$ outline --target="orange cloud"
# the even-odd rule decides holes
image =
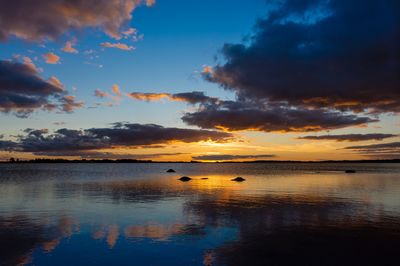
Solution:
[[[155,5],[156,1],[154,0],[146,0],[146,4],[147,6],[151,6]]]
[[[133,28],[129,28],[128,30],[122,32],[122,34],[127,36],[136,34],[137,33],[137,29]]]
[[[50,77],[48,81],[49,83],[63,91],[64,90],[64,86],[59,79],[54,76],[53,76],[51,77]]]
[[[136,49],[132,46],[129,46],[125,44],[121,43],[116,43],[104,42],[100,44],[102,45],[101,46],[108,48],[116,48],[122,50],[128,51]]]
[[[60,100],[64,103],[62,103],[62,108],[64,112],[70,113],[74,111],[76,109],[81,108],[84,106],[84,102],[82,101],[78,102],[76,101],[76,97],[72,95],[66,95]]]
[[[137,41],[141,41],[144,37],[144,35],[142,34],[138,34],[138,30],[134,28],[130,28],[120,33],[122,34],[124,39],[132,38],[131,39],[131,40],[136,42]]]
[[[212,74],[213,72],[213,68],[210,66],[207,65],[203,66],[203,68],[202,73],[207,74]]]
[[[117,84],[113,84],[111,90],[114,95],[112,95],[99,89],[97,89],[94,91],[94,95],[97,97],[102,98],[110,98],[111,100],[110,102],[102,103],[98,103],[97,107],[101,105],[111,107],[115,105],[119,104],[122,98],[121,96],[122,96],[119,86]]]
[[[78,50],[73,47],[74,43],[71,41],[67,41],[65,45],[62,49],[62,51],[66,52],[67,53],[78,53]]]
[[[58,64],[60,59],[61,58],[52,52],[48,52],[50,53],[43,54],[43,58],[44,58],[46,63],[51,64]]]
[[[37,68],[36,65],[35,65],[30,57],[24,56],[22,59],[24,64],[29,67],[29,68],[35,72],[40,72],[40,69]]]
[[[174,93],[176,94],[164,93],[147,93],[137,92],[127,93],[126,95],[131,98],[136,100],[147,101],[147,102],[154,101],[158,101],[164,99],[168,99],[169,101],[186,102],[190,104],[207,103],[205,102],[213,103],[217,102],[218,98],[206,96],[204,92],[198,91],[191,91],[193,92]]]
[[[132,93],[127,93],[126,95],[131,98],[137,100],[146,101],[150,102],[151,101],[157,101],[161,100],[165,98],[172,99],[172,95],[168,93],[144,93],[134,92]]]
[[[121,94],[119,86],[117,84],[113,84],[112,87],[112,92],[118,96],[119,98],[121,95]]]

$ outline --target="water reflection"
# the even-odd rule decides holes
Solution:
[[[70,217],[62,215],[55,224],[45,219],[38,221],[34,221],[27,216],[13,216],[8,218],[0,217],[0,244],[1,248],[0,257],[2,265],[25,265],[32,262],[31,257],[32,253],[35,248],[38,248],[42,250],[46,253],[50,253],[55,249],[56,249],[62,239],[72,236],[72,234],[79,233],[79,223]]]
[[[177,181],[178,175],[166,174],[156,167],[150,175],[145,171],[137,177],[125,178],[126,169],[121,169],[123,178],[112,177],[107,179],[75,166],[67,172],[60,175],[66,178],[44,177],[49,173],[35,173],[39,178],[28,177],[28,182],[21,182],[21,173],[8,171],[6,180],[0,175],[0,247],[0,265],[130,265],[134,264],[143,265],[291,265],[295,264],[322,265],[377,264],[397,265],[396,255],[400,240],[400,188],[399,171],[388,171],[384,173],[370,171],[349,176],[336,172],[295,172],[270,175],[263,173],[256,175],[246,175],[246,181],[242,183],[231,182],[232,174],[214,173],[205,175],[190,169],[192,180],[184,183]],[[17,176],[13,182],[12,174]]]

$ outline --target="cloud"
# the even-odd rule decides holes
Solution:
[[[165,93],[147,93],[137,92],[127,93],[127,96],[133,99],[138,100],[151,102],[149,101],[158,101],[163,99],[167,99],[171,101],[175,101],[186,102],[192,104],[211,102],[215,102],[219,100],[216,98],[210,97],[205,95],[204,92],[198,91],[192,91],[194,92],[175,93],[177,94]]]
[[[125,36],[127,36],[136,35],[137,33],[137,29],[133,28],[130,28],[126,30],[121,33]]]
[[[54,40],[67,32],[81,30],[88,28],[99,29],[111,37],[117,39],[121,38],[121,29],[132,17],[132,11],[142,3],[149,5],[153,4],[153,1],[130,0],[80,0],[70,1],[48,0],[34,1],[18,0],[12,1],[0,1],[0,16],[2,20],[0,31],[0,41],[6,40],[13,36],[31,41],[42,41],[46,39]]]
[[[54,76],[51,76],[48,81],[50,83],[55,86],[55,87],[60,88],[63,90],[64,90],[64,86],[58,78]]]
[[[388,134],[372,133],[370,134],[354,134],[334,135],[328,135],[310,136],[306,136],[300,137],[297,139],[310,140],[332,140],[340,142],[346,141],[353,142],[359,141],[376,140],[382,140],[387,138],[391,138],[399,136],[400,135]]]
[[[67,128],[60,129],[50,134],[43,130],[36,130],[28,129],[25,136],[21,136],[17,142],[2,142],[2,149],[23,152],[30,152],[37,155],[42,155],[71,156],[71,152],[78,154],[77,152],[84,152],[84,154],[101,149],[122,148],[130,148],[151,147],[155,145],[162,145],[176,142],[189,143],[204,141],[226,142],[233,139],[233,135],[228,133],[215,131],[177,128],[169,128],[153,124],[143,124],[115,123],[112,127],[104,128],[91,128],[83,130],[65,129]]]
[[[28,64],[9,61],[0,60],[0,112],[7,113],[13,113],[20,117],[25,117],[29,114],[37,110],[47,110],[62,109],[61,105],[62,105],[71,99],[63,98],[68,95],[61,82],[56,77],[52,77],[47,81],[40,77],[36,68],[31,66],[29,61]]]
[[[358,126],[379,120],[366,117],[361,117],[351,114],[347,114],[342,112],[300,107],[293,107],[283,104],[276,104],[260,101],[251,101],[241,98],[235,101],[224,101],[214,97],[205,96],[204,92],[195,91],[175,94],[167,93],[148,93],[136,92],[128,93],[127,96],[135,100],[150,101],[158,101],[163,99],[167,99],[171,101],[180,101],[192,104],[199,104],[199,108],[194,113],[185,113],[182,119],[185,123],[203,128],[224,129],[229,131],[248,130],[252,130],[270,132],[276,131],[287,132],[300,132],[317,131],[342,128],[350,126]]]
[[[102,105],[105,106],[111,107],[117,105],[118,105],[122,98],[122,94],[120,89],[118,85],[117,84],[113,84],[111,88],[111,92],[115,95],[113,95],[110,93],[105,92],[99,89],[96,89],[94,93],[95,96],[99,98],[108,98],[111,100],[108,102],[100,103],[96,103],[96,105],[92,108],[95,108]]]
[[[158,101],[166,98],[170,98],[171,94],[167,93],[145,93],[137,92],[133,92],[131,93],[127,93],[127,96],[133,99],[143,101],[149,101],[147,102],[154,101]]]
[[[37,137],[40,137],[41,135],[49,133],[49,130],[47,129],[36,129],[28,128],[24,130],[23,131],[29,135]]]
[[[100,44],[102,45],[101,46],[108,48],[116,48],[122,50],[129,51],[135,49],[133,46],[129,46],[126,44],[120,43],[116,43],[104,42]]]
[[[218,154],[216,155],[208,155],[192,156],[193,161],[194,160],[209,161],[224,161],[228,160],[247,159],[251,159],[268,158],[272,158],[277,156],[271,154],[251,155],[236,155],[222,154]]]
[[[204,65],[203,67],[202,74],[207,75],[211,75],[213,74],[213,70],[212,66]]]
[[[34,63],[30,57],[25,56],[22,58],[23,64],[24,64],[29,67],[34,71],[36,72],[40,72],[40,71]]]
[[[236,44],[226,43],[221,51],[226,62],[205,70],[204,76],[209,80],[237,93],[240,97],[287,103],[291,106],[303,107],[326,108],[341,110],[380,112],[400,112],[400,81],[399,77],[400,61],[399,47],[400,41],[400,2],[396,0],[380,1],[364,1],[318,0],[302,1],[289,0],[280,2],[275,9],[257,22],[255,31],[246,43]]]
[[[98,89],[96,89],[94,93],[95,96],[101,98],[105,98],[110,96],[110,94],[106,92],[104,92]]]
[[[76,109],[78,109],[84,107],[84,102],[82,101],[77,102],[76,99],[76,97],[71,95],[67,95],[61,98],[62,105],[61,103],[62,109],[63,111],[67,113],[71,113]]]
[[[143,40],[144,36],[143,34],[139,34],[137,29],[135,28],[130,28],[122,32],[123,38],[126,39],[130,38],[131,40],[135,42]]]
[[[59,152],[35,152],[35,155],[40,156],[46,156],[50,155],[56,157],[79,157],[83,159],[105,159],[116,160],[127,159],[146,160],[155,158],[173,156],[184,155],[187,153],[154,153],[150,154],[122,153],[124,154],[110,152],[90,151],[61,151]]]
[[[146,0],[146,4],[147,6],[151,6],[155,5],[156,1],[157,0]]]
[[[259,103],[249,103],[237,101],[221,101],[217,104],[209,104],[203,105],[196,111],[192,113],[185,113],[182,119],[186,124],[199,126],[201,128],[209,128],[224,129],[230,131],[251,130],[269,132],[304,132],[328,130],[336,129],[378,121],[367,117],[359,117],[351,114],[322,110],[300,108],[295,108],[283,105],[263,105]]]
[[[390,142],[392,143],[374,144],[370,145],[352,146],[347,147],[344,149],[348,149],[362,151],[377,151],[396,149],[400,151],[400,142]]]
[[[113,84],[112,87],[112,91],[116,96],[120,97],[121,95],[120,89],[118,85],[117,84]]]
[[[62,48],[62,52],[63,51],[67,53],[78,53],[78,50],[73,47],[74,43],[73,41],[68,41],[64,44],[66,45]]]
[[[17,146],[17,144],[15,142],[11,141],[4,140],[0,140],[0,150],[5,151],[13,151]]]
[[[52,52],[48,52],[50,53],[43,54],[43,58],[44,58],[46,63],[49,64],[58,64],[60,59],[61,58]]]
[[[400,142],[392,142],[390,143],[377,144],[367,145],[353,146],[345,147],[345,149],[354,151],[358,153],[369,157],[383,159],[391,159],[395,158],[399,159],[400,157]]]
[[[241,98],[235,101],[224,101],[214,97],[210,97],[199,91],[179,93],[174,94],[168,93],[148,93],[136,92],[128,93],[127,96],[135,100],[148,101],[158,101],[164,99],[172,101],[177,101],[186,102],[193,105],[199,104],[198,108],[195,112],[189,113],[185,113],[182,119],[187,124],[209,129],[224,129],[229,131],[250,130],[270,132],[276,131],[287,132],[300,132],[317,131],[342,128],[350,126],[358,126],[379,120],[335,111],[324,110],[299,107],[293,107],[283,104],[276,104],[260,101],[251,101]]]
[[[210,97],[205,95],[204,92],[198,91],[192,91],[194,92],[177,93],[172,95],[171,98],[176,101],[181,101],[186,102],[191,104],[202,103],[213,103],[218,101],[218,98]]]

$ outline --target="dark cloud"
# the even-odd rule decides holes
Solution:
[[[39,137],[44,134],[46,134],[50,131],[47,129],[38,129],[26,128],[28,129],[22,130],[26,133],[28,133],[28,135],[33,135],[31,136]]]
[[[53,152],[50,154],[47,152],[35,152],[35,155],[42,156],[49,156],[47,155],[62,157],[79,157],[83,159],[110,159],[114,160],[119,159],[139,159],[139,160],[156,158],[161,157],[176,156],[180,155],[184,155],[187,153],[163,153],[141,154],[132,154],[130,153],[118,154],[110,152],[85,151],[84,151],[63,151],[59,152]]]
[[[36,109],[52,109],[53,107],[50,101],[50,97],[58,97],[65,92],[63,88],[55,85],[49,81],[46,81],[39,77],[37,71],[25,64],[14,62],[4,61],[0,61],[0,112],[7,112],[14,111],[22,115],[33,111]]]
[[[192,129],[168,128],[159,125],[151,124],[139,124],[115,123],[113,128],[93,128],[85,130],[91,134],[93,134],[98,138],[109,138],[113,145],[143,146],[144,145],[162,144],[177,141],[189,143],[205,140],[220,141],[224,141],[233,136],[227,133],[214,131]]]
[[[136,92],[128,93],[127,96],[133,99],[138,100],[151,102],[149,101],[158,101],[163,99],[167,99],[171,101],[175,101],[186,102],[190,104],[209,103],[207,102],[213,103],[218,101],[218,98],[210,97],[205,95],[204,92],[198,91],[192,91],[194,92],[175,93],[177,94],[165,93],[148,93]]]
[[[356,142],[357,141],[377,140],[381,140],[398,136],[399,135],[390,134],[386,134],[373,133],[369,134],[352,134],[334,135],[330,135],[310,136],[306,136],[300,137],[297,139],[310,140],[333,140],[341,142],[342,141]]]
[[[193,156],[192,159],[195,160],[214,161],[237,160],[235,159],[251,159],[268,158],[272,158],[276,156],[274,155],[269,154],[253,155],[235,155],[223,154],[219,154],[217,155],[207,155]]]
[[[15,0],[13,1],[0,1],[0,41],[5,40],[13,36],[33,41],[40,41],[44,39],[54,39],[67,32],[73,30],[80,30],[88,27],[100,29],[110,36],[117,39],[121,38],[121,27],[132,18],[131,13],[138,5],[145,1],[137,0],[76,0],[72,1],[58,0],[43,0],[39,1],[21,0]]]
[[[275,131],[296,132],[319,131],[329,129],[334,129],[374,122],[379,120],[336,111],[331,111],[327,109],[322,109],[299,107],[290,107],[289,105],[281,103],[273,103],[258,99],[259,100],[247,99],[244,97],[240,97],[235,101],[224,101],[214,97],[210,97],[199,91],[173,94],[167,93],[148,93],[134,92],[126,95],[136,100],[149,101],[158,101],[162,99],[167,99],[171,101],[181,101],[193,104],[199,104],[198,110],[192,113],[187,113],[181,118],[185,123],[203,128],[226,129],[230,131],[245,130],[253,130],[269,132]]]
[[[343,1],[339,0],[310,0],[306,1],[288,0],[280,4],[264,18],[258,21],[255,32],[247,44],[225,44],[222,50],[225,62],[204,73],[207,79],[235,92],[241,97],[256,99],[264,99],[271,102],[285,102],[292,106],[325,107],[340,110],[383,112],[400,112],[400,51],[400,2],[396,0]]]
[[[393,143],[375,144],[369,145],[355,146],[351,146],[345,148],[347,149],[359,150],[370,149],[379,149],[396,148],[400,148],[400,142],[391,142]]]
[[[26,136],[20,136],[17,142],[2,142],[1,146],[3,150],[10,150],[24,152],[30,152],[39,155],[55,155],[76,156],[70,154],[77,154],[83,151],[89,153],[81,153],[83,156],[90,155],[90,152],[100,149],[108,149],[121,147],[126,148],[152,147],[154,145],[168,144],[174,142],[192,143],[194,142],[211,140],[217,142],[226,142],[233,138],[233,135],[228,133],[206,130],[185,129],[177,128],[169,128],[151,124],[141,124],[115,123],[111,128],[93,128],[82,130],[76,130],[63,128],[56,131],[54,133],[48,134],[47,130],[38,130],[26,129]],[[99,155],[91,153],[95,156]]]
[[[48,80],[45,80],[40,77],[36,68],[28,64],[21,63],[2,60],[0,60],[0,112],[8,113],[11,112],[21,117],[25,117],[36,110],[47,110],[62,109],[67,112],[82,106],[83,102],[77,103],[75,102],[73,96],[68,95],[63,86],[57,78],[52,77]]]
[[[268,106],[249,103],[229,101],[223,101],[218,104],[203,105],[195,112],[191,113],[187,113],[181,118],[186,124],[198,126],[202,128],[222,128],[230,131],[249,130],[254,130],[268,132],[280,131],[281,132],[303,132],[327,130],[359,125],[371,122],[378,121],[367,117],[359,117],[354,115],[322,110],[299,108],[291,108],[287,106],[272,105]]]
[[[194,92],[177,93],[172,95],[172,97],[174,100],[187,102],[191,104],[204,103],[210,102],[214,102],[218,101],[218,99],[213,97],[206,96],[204,93],[205,92],[197,91],[192,91]]]
[[[350,146],[345,148],[345,149],[354,151],[362,155],[363,155],[374,158],[385,159],[392,159],[394,158],[399,159],[400,157],[400,142],[393,142],[389,143],[375,144],[370,145]]]
[[[14,141],[0,140],[0,152],[1,150],[4,151],[12,151],[17,147],[17,143],[13,142]]]

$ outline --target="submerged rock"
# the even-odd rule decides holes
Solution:
[[[354,170],[345,170],[345,173],[356,173],[356,171]]]
[[[242,177],[237,177],[233,179],[230,181],[242,182],[246,180]]]
[[[179,178],[180,181],[185,182],[190,181],[192,178],[186,176],[182,176],[184,177]]]
[[[169,169],[165,172],[172,173],[174,173],[177,172],[173,169]]]

